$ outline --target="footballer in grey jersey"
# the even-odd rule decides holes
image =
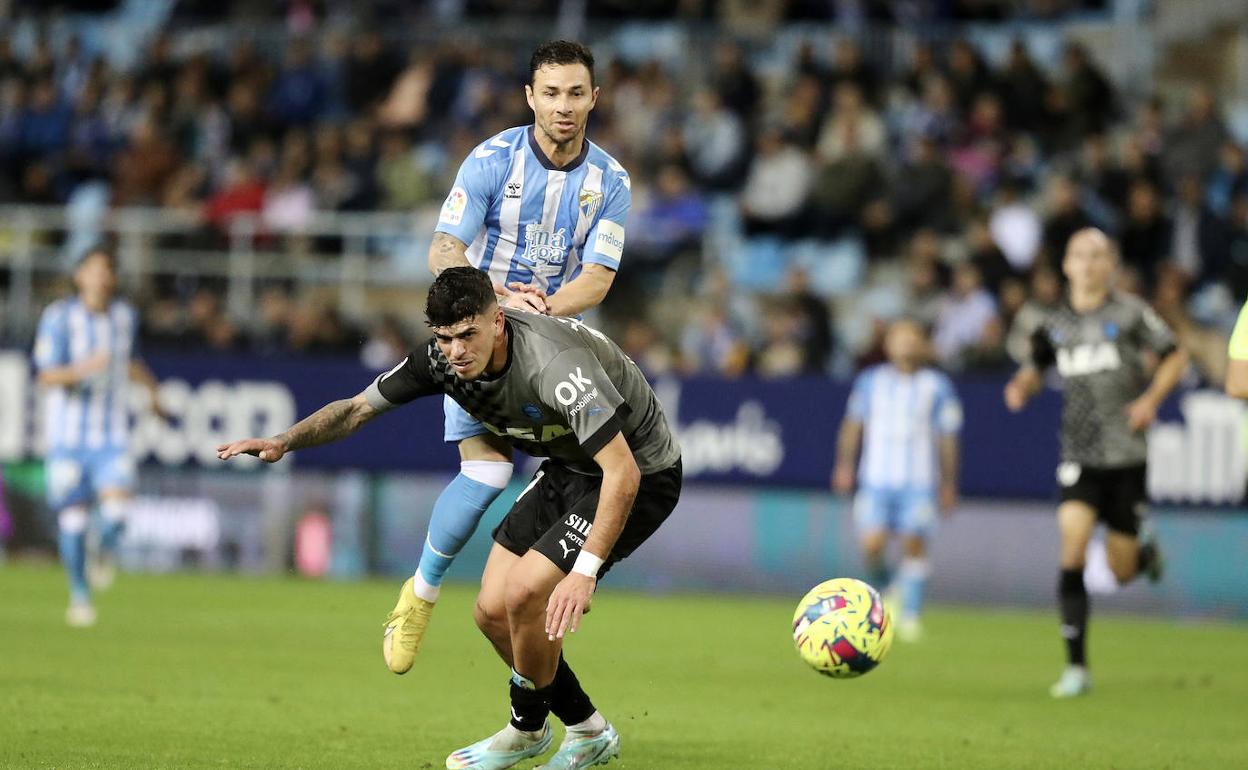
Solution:
[[[1119,260],[1115,245],[1099,230],[1088,228],[1076,232],[1069,240],[1062,267],[1070,286],[1065,302],[1045,320],[1032,337],[1032,357],[1007,384],[1004,394],[1007,408],[1018,412],[1043,386],[1042,370],[1055,365],[1065,390],[1062,424],[1062,459],[1057,472],[1061,500],[1057,513],[1061,541],[1058,590],[1061,631],[1066,643],[1068,665],[1049,693],[1056,698],[1078,697],[1091,690],[1085,646],[1090,607],[1083,577],[1087,549],[1098,521],[1106,525],[1105,550],[1109,566],[1119,582],[1126,583],[1142,572],[1155,581],[1161,578],[1161,555],[1151,527],[1146,527],[1146,432],[1163,400],[1174,389],[1188,361],[1162,320],[1141,300],[1116,293],[1112,287]]]
[[[1061,434],[1062,460],[1090,467],[1108,468],[1144,463],[1147,457],[1146,434],[1129,426],[1127,408],[1149,387],[1148,364],[1154,364],[1176,350],[1174,335],[1154,310],[1137,297],[1111,292],[1100,307],[1077,313],[1067,299],[1048,316],[1032,336],[1032,362],[1039,370],[1054,366],[1062,379],[1064,394]]]
[[[500,309],[488,274],[469,266],[444,269],[430,288],[425,313],[435,339],[352,398],[332,402],[276,437],[237,441],[217,447],[221,460],[245,453],[276,463],[286,452],[342,439],[379,414],[418,397],[447,394],[492,431],[526,454],[547,458],[496,530],[474,610],[476,623],[511,670],[510,695],[512,720],[502,732],[452,754],[446,766],[473,767],[481,756],[512,755],[522,745],[528,757],[543,752],[550,739],[549,714],[601,742],[601,758],[618,749],[618,736],[595,708],[562,654],[563,635],[576,631],[601,577],[653,534],[672,512],[680,495],[682,476],[680,453],[657,399],[634,363],[605,336],[577,321]],[[580,751],[575,741],[567,751]]]
[[[623,433],[643,475],[669,468],[679,459],[679,452],[657,398],[637,366],[607,336],[575,319],[547,316],[504,308],[508,358],[501,372],[463,380],[434,339],[395,368],[379,377],[365,392],[371,406],[383,411],[422,396],[447,394],[492,432],[508,440],[515,448],[531,456],[548,457],[577,472],[601,475],[592,457],[616,434]]]

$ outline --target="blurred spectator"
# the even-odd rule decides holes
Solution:
[[[910,160],[902,165],[898,173],[900,183],[893,185],[892,206],[897,227],[908,233],[920,228],[930,228],[941,231],[951,229],[954,225],[950,204],[953,182],[952,173],[937,145],[930,137],[922,136],[914,142]]]
[[[1080,137],[1102,132],[1107,128],[1116,109],[1114,93],[1107,79],[1091,61],[1086,49],[1078,44],[1070,44],[1063,55],[1063,70],[1060,84],[1068,110],[1065,118],[1071,125],[1074,135]]]
[[[686,374],[717,374],[729,377],[737,377],[744,373],[748,362],[748,349],[743,337],[730,321],[726,309],[718,303],[709,302],[704,304],[693,313],[688,321],[681,338],[681,369]]]
[[[284,66],[274,81],[269,97],[269,109],[281,126],[309,126],[326,110],[328,90],[320,69],[314,60],[311,46],[307,41],[296,39],[288,45]]]
[[[616,279],[646,292],[656,291],[664,273],[675,259],[684,254],[700,255],[702,238],[708,222],[709,214],[706,199],[691,183],[684,171],[676,164],[666,164],[658,171],[653,188],[633,215],[629,245],[630,267]]]
[[[1227,235],[1227,264],[1224,278],[1232,295],[1237,301],[1241,298],[1248,297],[1248,191],[1236,197],[1232,203]]]
[[[377,165],[382,208],[390,210],[411,210],[420,204],[427,201],[436,194],[431,180],[419,162],[413,149],[401,131],[387,131],[382,138]]]
[[[1232,202],[1238,196],[1248,192],[1248,172],[1243,148],[1234,142],[1228,141],[1223,144],[1219,154],[1218,164],[1210,178],[1206,192],[1208,207],[1218,217],[1229,217]]]
[[[999,247],[993,237],[989,222],[982,219],[975,219],[967,229],[968,260],[979,270],[984,286],[992,294],[996,295],[1003,281],[1025,271],[1014,266]],[[994,218],[993,223],[1000,227],[1000,221]]]
[[[1076,231],[1092,225],[1091,221],[1083,210],[1079,200],[1079,189],[1070,177],[1058,176],[1050,182],[1048,198],[1048,213],[1043,224],[1043,252],[1046,263],[1050,266],[1056,266],[1063,257],[1067,242]]]
[[[759,101],[760,89],[756,78],[748,65],[745,52],[741,46],[734,42],[722,42],[716,47],[713,86],[724,106],[745,120],[753,119]]]
[[[1195,174],[1201,179],[1207,178],[1217,165],[1219,152],[1230,136],[1218,113],[1213,94],[1204,86],[1195,90],[1191,96],[1187,111],[1179,123],[1171,128],[1164,139],[1164,171],[1169,182],[1176,183],[1189,174]]]
[[[736,186],[746,161],[747,135],[742,118],[724,106],[721,97],[713,90],[704,90],[694,94],[692,109],[683,127],[684,145],[694,174],[699,183],[713,189],[724,189]]]
[[[230,352],[238,349],[241,340],[239,330],[229,319],[225,312],[222,297],[218,291],[208,288],[199,288],[191,298],[187,308],[188,327],[182,339],[184,344],[200,351]]]
[[[1041,246],[1042,238],[1042,226],[1036,211],[1022,200],[1018,188],[1012,183],[1005,183],[1001,188],[998,201],[990,216],[989,227],[993,241],[1015,272],[1025,272],[1030,269]]]
[[[1009,128],[1018,131],[1031,131],[1044,120],[1044,95],[1048,87],[1047,81],[1031,58],[1023,41],[1017,39],[1012,42],[1008,59],[999,79],[998,90]]]
[[[826,371],[833,354],[832,315],[827,302],[812,290],[807,272],[801,268],[790,270],[786,278],[786,294],[782,301],[791,307],[795,332],[802,348],[803,370],[808,373],[820,373]]]
[[[394,314],[384,314],[373,326],[367,339],[360,350],[360,360],[365,367],[377,371],[389,369],[405,357],[412,347],[400,320]]]
[[[741,204],[747,235],[772,234],[791,237],[796,235],[810,187],[810,169],[808,157],[787,139],[779,128],[765,128],[760,134],[756,144],[756,153],[741,193]]]
[[[345,73],[345,92],[350,108],[357,113],[369,113],[390,90],[391,86],[401,67],[377,30],[373,29],[354,35]]]
[[[246,160],[234,160],[227,166],[223,187],[206,202],[204,214],[205,219],[210,225],[214,226],[221,235],[228,236],[231,222],[238,214],[259,214],[264,207],[266,187],[263,182],[254,171],[252,164]]]
[[[1172,244],[1169,252],[1171,260],[1190,284],[1199,285],[1221,274],[1225,264],[1226,233],[1223,224],[1205,202],[1200,179],[1193,174],[1187,174],[1180,179],[1177,189],[1177,199],[1172,219]]]
[[[1131,186],[1125,224],[1120,239],[1120,246],[1124,263],[1136,268],[1147,285],[1151,285],[1155,275],[1157,265],[1168,258],[1172,240],[1171,226],[1162,209],[1157,190],[1150,182],[1140,180]]]
[[[1030,279],[1030,296],[1014,315],[1006,343],[1006,348],[1011,358],[1019,364],[1030,360],[1032,335],[1052,312],[1058,308],[1062,298],[1062,287],[1058,271],[1046,264],[1040,264],[1032,271]]]
[[[670,348],[662,339],[656,327],[644,318],[632,317],[626,322],[620,338],[620,346],[624,353],[631,358],[648,378],[653,378],[671,374],[675,368],[674,357]]]
[[[115,184],[115,202],[119,205],[160,205],[165,187],[178,167],[178,158],[174,148],[152,119],[142,119],[132,129],[129,146],[116,155],[114,176]]]
[[[752,370],[762,378],[781,378],[795,376],[809,369],[801,336],[801,320],[793,308],[780,304],[775,303],[763,313],[763,337],[753,357]]]
[[[906,273],[908,281],[905,314],[930,329],[934,327],[943,308],[944,296],[940,266],[940,243],[938,235],[929,229],[917,232],[911,242]]]
[[[944,299],[933,333],[933,348],[942,365],[953,368],[960,365],[960,358],[966,349],[981,343],[987,327],[996,316],[995,304],[991,295],[984,289],[979,269],[971,262],[962,262],[954,270],[951,292]]]
[[[264,287],[260,293],[257,309],[256,325],[252,330],[251,349],[262,355],[272,355],[285,351],[288,346],[290,326],[295,312],[295,302],[288,288],[277,284]]]
[[[959,367],[965,372],[1001,372],[1013,369],[1015,364],[1006,351],[1006,327],[1001,315],[992,314],[985,322],[979,338],[962,351]]]

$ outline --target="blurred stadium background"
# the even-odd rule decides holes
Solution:
[[[824,577],[861,572],[846,503],[827,492],[836,430],[854,372],[880,359],[883,323],[906,312],[930,323],[939,364],[954,374],[966,411],[960,508],[935,541],[931,593],[936,604],[969,606],[981,637],[1002,608],[1037,608],[1035,639],[1002,621],[1047,677],[1060,663],[1052,607],[1056,540],[1053,516],[1059,394],[1050,390],[1023,415],[1007,414],[1000,392],[1038,319],[1062,290],[1057,265],[1067,237],[1083,225],[1100,226],[1120,240],[1125,266],[1121,286],[1148,299],[1192,351],[1193,365],[1152,431],[1149,485],[1170,565],[1161,587],[1130,586],[1096,606],[1155,617],[1158,647],[1179,616],[1191,645],[1226,638],[1243,711],[1243,631],[1220,624],[1248,619],[1248,467],[1243,406],[1221,395],[1227,337],[1248,285],[1248,4],[1218,0],[638,0],[372,0],[0,2],[0,492],[0,593],[10,608],[0,638],[35,656],[16,627],[58,629],[63,603],[52,563],[57,525],[46,505],[29,349],[40,309],[69,290],[68,271],[83,247],[105,238],[116,243],[124,290],[143,312],[142,347],[173,423],[135,412],[140,489],[122,555],[130,572],[307,576],[342,581],[411,574],[433,501],[458,465],[454,449],[441,443],[441,403],[421,401],[342,444],[305,452],[277,466],[221,468],[213,451],[219,440],[274,431],[331,399],[355,392],[426,335],[421,322],[430,233],[460,161],[484,137],[533,120],[521,92],[531,47],[550,37],[580,38],[595,50],[601,94],[588,134],[631,171],[633,203],[624,263],[607,301],[589,316],[651,375],[684,444],[687,491],[673,520],[611,579],[614,589],[714,593],[727,613],[744,593],[796,598]],[[466,584],[477,578],[489,541],[481,530],[450,574]],[[469,612],[467,592],[433,624],[433,655],[452,659],[435,638]],[[961,615],[936,616],[933,648],[955,638]],[[143,654],[145,636],[118,637],[117,658]],[[192,766],[178,753],[114,766]],[[224,766],[280,766],[235,749]],[[390,592],[365,583],[374,606],[378,626]],[[159,578],[131,578],[153,608]],[[126,614],[124,582],[100,616]],[[931,766],[978,767],[952,749]],[[10,700],[9,729],[31,712]],[[1182,652],[1152,662],[1174,673]],[[758,767],[833,766],[759,760]],[[1083,753],[1053,766],[1093,766]],[[1116,766],[1152,766],[1144,754]],[[166,585],[194,592],[185,575]],[[1048,766],[1014,759],[990,766]]]

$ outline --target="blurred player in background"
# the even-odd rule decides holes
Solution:
[[[54,302],[44,310],[39,323],[33,355],[39,382],[46,390],[44,427],[49,506],[58,513],[59,551],[69,578],[70,602],[66,617],[70,626],[91,626],[96,618],[88,582],[87,532],[92,504],[98,504],[100,525],[99,544],[91,570],[92,584],[101,589],[112,583],[117,548],[123,529],[134,482],[134,464],[128,454],[128,382],[135,381],[147,388],[156,411],[156,380],[136,356],[137,313],[132,305],[115,297],[117,279],[115,255],[101,247],[85,252],[73,273],[76,296]]]
[[[1243,399],[1248,399],[1248,301],[1241,310],[1233,331],[1228,348],[1228,362],[1225,386],[1226,394]]]
[[[928,575],[927,544],[936,523],[936,512],[951,514],[956,503],[959,450],[958,436],[962,423],[962,408],[949,377],[928,365],[928,344],[924,328],[916,321],[905,319],[892,322],[884,339],[888,362],[866,369],[855,379],[839,434],[832,488],[845,496],[858,486],[853,508],[869,582],[883,591],[893,583],[886,552],[890,533],[901,535],[903,554],[892,593],[899,599],[898,634],[903,640],[916,641],[921,634],[920,621],[924,585]]]
[[[429,252],[429,266],[436,276],[449,267],[472,266],[488,273],[504,305],[559,316],[576,316],[602,301],[612,283],[621,258],[631,194],[629,176],[612,157],[586,139],[584,130],[597,99],[591,51],[576,42],[556,41],[541,45],[532,53],[526,96],[535,118],[533,125],[510,128],[478,146],[464,161],[441,211]],[[435,502],[424,548],[415,574],[404,586],[383,631],[383,654],[391,671],[401,674],[409,670],[419,649],[446,570],[472,534],[484,512],[507,485],[513,469],[509,447],[449,398],[445,400],[445,441],[458,443],[462,469]]]
[[[353,398],[333,402],[272,439],[246,439],[217,447],[222,461],[243,453],[274,463],[287,452],[342,439],[379,414],[422,397],[444,394],[490,426],[490,430],[529,456],[548,458],[496,529],[476,605],[475,622],[512,670],[510,686],[511,720],[501,731],[449,755],[445,767],[466,770],[501,770],[546,752],[552,740],[547,717],[553,712],[568,728],[559,751],[542,766],[547,770],[578,770],[609,761],[619,754],[619,735],[595,707],[562,655],[564,634],[576,631],[601,577],[653,534],[674,510],[682,484],[681,454],[657,398],[637,366],[608,337],[574,320],[499,308],[490,280],[474,269],[459,267],[445,270],[431,286],[426,313],[435,338]]]
[[[1064,385],[1060,463],[1057,472],[1061,501],[1057,510],[1061,544],[1058,592],[1062,634],[1066,640],[1068,665],[1050,692],[1056,699],[1082,695],[1091,689],[1085,647],[1090,605],[1084,579],[1085,555],[1098,520],[1107,526],[1106,549],[1109,565],[1119,583],[1126,583],[1143,571],[1155,582],[1161,575],[1161,557],[1146,515],[1146,432],[1162,402],[1175,386],[1187,365],[1187,355],[1177,346],[1170,329],[1144,301],[1115,291],[1113,285],[1119,261],[1115,246],[1102,231],[1090,228],[1078,231],[1069,240],[1062,268],[1070,284],[1066,301],[1045,320],[1032,336],[1030,359],[1005,386],[1004,398],[1009,410],[1018,411],[1042,388],[1045,370],[1055,365]],[[1150,381],[1147,368],[1156,365]]]

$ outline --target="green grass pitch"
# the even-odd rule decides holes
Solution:
[[[1046,614],[937,609],[927,619],[928,638],[920,645],[896,645],[883,666],[860,680],[834,682],[802,666],[789,642],[790,600],[687,596],[653,597],[613,591],[607,582],[567,654],[596,703],[622,733],[621,770],[708,768],[1243,768],[1248,760],[1248,627],[1094,617],[1090,652],[1098,689],[1076,702],[1052,702],[1045,691],[1062,663],[1055,619]],[[345,584],[213,576],[125,576],[99,601],[100,624],[82,632],[64,628],[62,575],[55,567],[0,566],[0,768],[440,768],[449,751],[495,731],[507,718],[506,671],[472,625],[470,588],[448,587],[415,670],[400,678],[387,672],[380,656],[380,631],[399,584],[376,582]]]

